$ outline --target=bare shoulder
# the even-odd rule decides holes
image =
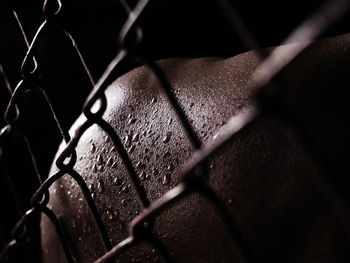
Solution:
[[[343,240],[343,230],[325,203],[323,195],[314,180],[320,174],[320,167],[313,161],[285,122],[273,116],[262,116],[246,128],[210,160],[210,175],[207,182],[223,201],[234,218],[252,255],[256,262],[274,261],[282,254],[291,261],[307,261],[330,262],[335,257],[349,259]],[[142,66],[122,76],[112,83],[105,92],[108,106],[103,118],[110,124],[121,142],[151,203],[181,182],[180,168],[192,157],[193,150],[179,119],[163,92],[159,81],[149,68]],[[347,159],[350,154],[349,123],[350,110],[348,106],[350,81],[348,70],[350,63],[350,34],[316,41],[281,72],[279,88],[285,90],[279,101],[288,112],[302,123],[319,149],[342,173],[347,174],[350,169]],[[232,116],[246,106],[255,87],[251,77],[260,63],[257,52],[251,51],[230,58],[168,59],[158,62],[169,81],[173,92],[195,131],[204,143],[210,143],[218,130]],[[95,124],[82,137],[77,147],[78,160],[74,168],[81,175],[91,191],[114,246],[129,236],[128,225],[142,209],[125,164],[108,134]],[[222,262],[240,261],[237,247],[231,243],[222,219],[211,205],[198,194],[194,194],[175,204],[159,216],[154,232],[177,262],[217,262],[217,254]],[[67,175],[52,186],[51,191],[50,205],[66,227],[74,257],[80,262],[90,262],[105,253],[97,229],[79,186]],[[62,254],[48,221],[43,218],[42,236],[45,262],[62,262]],[[141,244],[120,257],[121,263],[141,259],[145,262],[152,262],[156,260],[150,246]],[[278,48],[287,49],[295,43]],[[340,185],[343,178],[336,178]],[[75,125],[81,124],[82,116]]]
[[[189,83],[195,83],[199,82],[204,86],[210,85],[211,83],[215,84],[224,85],[229,82],[234,88],[238,83],[242,83],[246,89],[251,88],[247,85],[256,67],[263,61],[256,50],[252,50],[229,58],[215,58],[211,57],[194,59],[178,58],[160,60],[157,63],[164,71],[166,75],[175,89],[179,86],[186,88]],[[316,67],[315,70],[321,70],[329,66],[341,68],[349,60],[348,56],[350,52],[350,34],[346,34],[338,36],[331,37],[314,41],[309,47],[298,56],[291,65],[287,67],[288,74],[297,71],[310,71],[310,67]],[[148,67],[142,66],[124,75],[115,81],[111,86],[120,85],[130,85],[131,88],[136,86],[142,90],[144,88],[149,89],[148,84],[157,82],[156,77]],[[279,49],[288,51],[301,43],[292,43],[277,47]],[[265,49],[269,52],[275,51],[276,47],[272,47]]]

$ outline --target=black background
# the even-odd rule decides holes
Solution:
[[[145,35],[137,51],[153,60],[174,57],[191,57],[216,56],[229,57],[247,50],[242,44],[221,12],[218,3],[214,0],[210,1],[190,0],[152,0],[139,21]],[[62,0],[63,7],[56,21],[73,35],[96,81],[118,50],[118,34],[127,16],[118,0]],[[51,31],[42,38],[36,51],[39,63],[39,72],[58,108],[65,126],[69,127],[81,112],[83,103],[91,88],[77,57],[68,40],[57,31]],[[233,3],[262,48],[277,45],[287,37],[289,33],[321,5],[324,1],[307,1],[303,0],[285,1],[270,1],[238,0]],[[0,61],[13,89],[21,78],[20,67],[26,48],[9,8],[11,5],[17,12],[28,36],[31,40],[39,26],[43,22],[42,1],[32,0],[30,1],[8,1],[8,4],[0,7]],[[19,101],[21,113],[18,127],[29,137],[41,174],[47,175],[53,157],[61,139],[40,93],[33,91],[23,95]],[[13,180],[23,207],[29,208],[29,199],[37,185],[33,177],[33,168],[23,144],[19,139],[7,143],[4,147],[4,166]],[[3,243],[9,240],[9,231],[18,219],[18,215],[13,208],[14,201],[2,171],[0,182],[0,196],[1,216],[0,229]],[[321,36],[323,37],[335,35],[349,32],[349,14]],[[0,85],[0,113],[2,116],[10,96]],[[126,71],[138,65],[130,62],[122,71]],[[0,117],[1,128],[6,122]]]

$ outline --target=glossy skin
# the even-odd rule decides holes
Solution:
[[[319,183],[322,169],[306,151],[289,126],[277,117],[264,116],[256,120],[243,130],[210,161],[209,184],[224,202],[235,219],[255,262],[348,262],[350,255],[348,251],[349,239],[326,198]],[[189,160],[193,151],[174,112],[161,92],[157,80],[144,66],[130,72],[115,81],[106,91],[108,106],[104,117],[123,139],[138,172],[147,178],[142,182],[152,202],[181,181],[178,171],[185,162]],[[339,186],[343,186],[347,179],[335,174],[348,174],[349,138],[349,109],[348,105],[350,81],[348,72],[350,63],[350,34],[318,42],[285,69],[283,104],[304,126],[321,152],[339,170],[332,175]],[[253,51],[228,59],[214,58],[192,59],[168,59],[160,62],[174,89],[176,96],[203,142],[209,145],[220,126],[247,104],[250,95],[254,89],[251,83],[251,76],[259,61]],[[91,188],[97,205],[114,245],[128,236],[127,225],[140,210],[134,191],[127,187],[130,183],[122,161],[112,146],[111,141],[99,127],[93,126],[83,136],[77,148],[78,161],[75,167]],[[220,217],[210,204],[195,193],[181,201],[158,217],[155,232],[171,253],[175,262],[243,262],[229,237]],[[105,254],[90,213],[78,187],[69,177],[65,177],[51,187],[50,205],[59,217],[68,233],[74,256],[78,262],[90,262]],[[42,233],[44,262],[65,262],[50,223],[43,216]],[[141,244],[119,257],[119,262],[152,262],[160,260],[150,246]],[[85,119],[81,116],[71,130]]]

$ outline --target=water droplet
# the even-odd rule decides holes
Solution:
[[[93,188],[93,184],[89,183],[88,185],[88,189],[91,191]]]
[[[104,137],[104,141],[107,142],[109,138],[107,135]]]
[[[67,194],[70,195],[71,195],[71,191],[67,191]]]
[[[95,193],[92,193],[91,196],[93,199],[95,197]]]
[[[146,175],[145,171],[142,171],[139,175],[140,180],[143,181],[145,180],[145,175]]]
[[[76,227],[76,223],[74,218],[73,217],[72,224],[73,229],[77,228]]]
[[[135,118],[131,118],[130,120],[129,118],[128,124],[134,124],[135,123],[137,119]]]
[[[146,166],[141,162],[139,162],[136,164],[136,168],[141,169],[142,169]]]
[[[162,142],[164,143],[168,143],[170,140],[170,138],[172,134],[172,132],[167,132],[167,133],[163,138]]]
[[[114,162],[111,167],[114,168],[118,167],[117,166],[117,162]]]
[[[133,145],[128,149],[128,153],[133,153],[135,149],[135,145]]]
[[[129,190],[130,186],[131,185],[126,185],[128,186],[124,186],[122,189],[122,193],[128,193],[130,189]]]
[[[96,164],[94,163],[92,166],[92,170],[95,174],[98,170]]]
[[[154,168],[152,171],[152,175],[157,176],[158,174],[158,170]]]
[[[145,179],[148,180],[150,179],[151,175],[150,174],[146,174]]]
[[[127,135],[126,135],[125,139],[125,143],[124,143],[126,147],[130,147],[131,143],[131,136]]]
[[[121,202],[121,203],[124,207],[127,206],[127,200],[125,199],[124,198]]]
[[[114,151],[115,150],[115,146],[112,146],[109,151],[110,152]]]
[[[103,158],[101,154],[99,154],[97,158],[97,163],[98,165],[102,165],[103,163]]]
[[[165,138],[164,136],[162,142],[164,143],[168,143],[170,139],[170,137],[169,136],[165,136]]]
[[[173,118],[169,118],[168,121],[168,125],[171,125],[173,120],[171,119]]]
[[[60,184],[60,188],[63,189],[64,188],[63,184]]]
[[[102,193],[103,191],[103,182],[101,181],[99,181],[97,185],[97,189],[99,193]]]
[[[113,157],[109,157],[106,164],[107,166],[111,166],[113,163]]]
[[[133,136],[132,141],[133,142],[137,142],[139,139],[139,133],[137,133]]]
[[[80,241],[82,241],[82,237],[79,236],[78,239]]]
[[[166,169],[169,171],[172,171],[174,168],[172,164],[169,164]]]
[[[102,165],[99,165],[98,167],[98,171],[103,172],[104,168]]]
[[[228,202],[230,205],[232,203],[232,199],[229,199]]]
[[[94,153],[96,151],[96,147],[95,144],[92,144],[91,147],[91,153]]]
[[[162,183],[164,185],[168,185],[169,184],[171,179],[171,175],[169,174],[165,174],[163,178]]]
[[[156,97],[153,97],[151,100],[152,105],[153,104],[157,101]]]
[[[119,186],[123,184],[123,183],[122,179],[117,177],[117,178],[114,179],[114,184],[115,182],[117,186]]]
[[[109,220],[112,220],[113,218],[113,213],[110,209],[106,211],[107,216]]]

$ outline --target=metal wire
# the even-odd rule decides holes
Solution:
[[[15,134],[25,142],[27,152],[30,157],[38,188],[31,198],[31,208],[24,210],[16,200],[20,218],[12,231],[11,240],[4,246],[0,255],[0,261],[6,261],[10,251],[21,245],[25,244],[31,222],[37,220],[39,214],[44,214],[49,218],[61,243],[67,262],[74,262],[66,233],[55,213],[47,207],[50,198],[49,189],[62,176],[67,175],[77,182],[95,221],[105,252],[95,263],[109,262],[141,242],[146,242],[154,247],[164,262],[173,262],[171,254],[154,232],[154,219],[167,208],[190,194],[197,193],[213,205],[225,224],[235,246],[239,251],[244,262],[253,262],[251,255],[234,220],[223,203],[203,179],[208,173],[207,160],[216,153],[235,135],[262,114],[270,114],[268,104],[278,108],[278,113],[291,124],[308,150],[324,169],[325,175],[320,181],[323,186],[324,193],[334,206],[345,228],[349,212],[342,197],[329,181],[327,176],[329,168],[325,159],[313,145],[303,129],[302,125],[288,115],[269,95],[268,90],[276,88],[274,78],[280,72],[318,36],[350,9],[350,2],[346,0],[329,1],[292,33],[286,41],[304,38],[303,45],[291,45],[286,49],[277,48],[270,54],[260,51],[261,63],[254,73],[255,85],[258,91],[251,101],[250,106],[243,109],[220,129],[220,136],[213,143],[204,146],[191,125],[184,111],[177,100],[169,81],[157,63],[146,58],[134,51],[142,41],[143,34],[139,20],[150,0],[139,0],[133,9],[124,0],[120,1],[128,16],[119,34],[119,49],[100,79],[95,83],[85,60],[72,35],[55,20],[64,6],[59,0],[46,0],[43,7],[44,22],[40,25],[31,41],[27,37],[18,14],[13,9],[13,14],[27,50],[21,66],[22,77],[13,92],[1,66],[0,73],[5,79],[5,87],[11,95],[4,117],[6,125],[0,132],[0,171],[6,175],[15,199],[19,196],[8,175],[4,159],[6,154],[5,145]],[[163,94],[178,118],[186,135],[194,149],[193,158],[182,166],[181,173],[183,181],[154,202],[150,201],[127,151],[115,129],[102,117],[107,107],[107,100],[104,91],[121,70],[121,62],[137,60],[146,65],[158,80]],[[83,135],[92,125],[97,125],[108,135],[124,164],[142,210],[129,224],[130,235],[113,247],[110,237],[89,189],[83,178],[73,167],[77,160],[75,148]],[[92,87],[92,91],[86,100],[82,111],[86,119],[75,131],[71,137],[64,126],[54,101],[40,75],[41,66],[36,57],[39,45],[44,35],[56,29],[70,40],[80,62],[82,68],[87,75]],[[66,144],[56,161],[58,171],[46,178],[40,175],[36,160],[27,137],[18,127],[17,123],[20,117],[19,99],[25,92],[32,91],[34,87],[41,92],[50,110],[50,115],[55,121],[57,128]],[[234,8],[225,0],[221,0],[220,4],[224,13],[248,49],[260,47]],[[0,8],[10,8],[4,1]],[[92,108],[98,104],[98,110]]]

